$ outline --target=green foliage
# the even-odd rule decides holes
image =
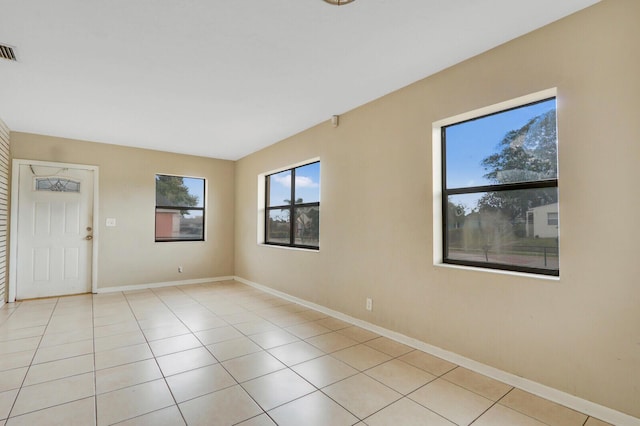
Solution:
[[[499,151],[483,159],[481,163],[487,172],[484,176],[493,182],[499,184],[519,182],[535,181],[557,177],[557,147],[556,120],[555,109],[530,120],[526,125],[519,129],[509,131],[498,145]],[[480,211],[501,211],[506,214],[511,222],[515,223],[519,220],[524,220],[527,211],[531,208],[557,202],[557,191],[553,189],[499,191],[486,193],[479,201],[478,206]]]
[[[189,207],[193,207],[198,205],[198,197],[189,193],[189,189],[184,183],[182,177],[176,176],[156,175],[156,204],[160,206]]]

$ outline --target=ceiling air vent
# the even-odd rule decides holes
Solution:
[[[5,59],[13,61],[16,61],[16,58],[14,50],[12,47],[6,45],[0,44],[0,57],[1,59]]]

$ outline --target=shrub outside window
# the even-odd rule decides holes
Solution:
[[[264,240],[265,244],[314,249],[319,249],[320,182],[320,162],[316,162],[285,170],[266,176],[265,183],[265,204],[265,233]]]
[[[155,242],[179,241],[204,241],[205,187],[205,179],[199,178],[165,175],[155,175],[156,189],[155,230]]]
[[[556,101],[554,97],[540,101],[441,127],[442,159],[442,183],[443,263],[559,276],[558,185]]]

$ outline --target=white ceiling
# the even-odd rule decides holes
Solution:
[[[599,0],[361,0],[339,7],[316,0],[0,0],[0,43],[16,47],[18,63],[0,60],[0,116],[12,130],[235,160],[342,113],[597,2]]]

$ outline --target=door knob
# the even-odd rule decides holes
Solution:
[[[93,238],[93,236],[91,235],[89,235],[85,237],[85,240],[92,240]]]

